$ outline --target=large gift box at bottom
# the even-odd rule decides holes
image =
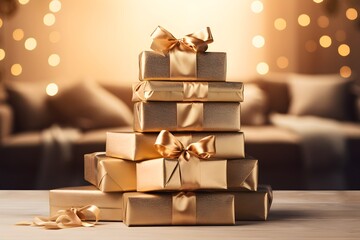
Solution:
[[[72,187],[56,189],[50,191],[50,216],[56,215],[57,211],[67,209],[73,207],[78,208],[87,205],[95,205],[100,208],[100,214],[99,219],[102,221],[123,221],[123,193],[118,192],[116,193],[103,193],[94,186],[83,186],[79,187]],[[247,191],[229,192],[225,193],[234,195],[235,209],[235,221],[260,220],[266,220],[267,218],[272,201],[272,191],[270,186],[259,186],[256,192]],[[161,212],[162,205],[158,206],[159,212]],[[155,195],[153,194],[139,193],[142,195]],[[145,206],[152,207],[145,202]],[[145,200],[140,198],[139,201],[147,201]],[[212,192],[210,194],[216,194],[218,193]],[[156,218],[155,214],[151,217]],[[137,215],[142,213],[136,213]]]

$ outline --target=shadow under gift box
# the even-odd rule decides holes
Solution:
[[[134,162],[110,157],[106,156],[104,152],[94,152],[96,153],[84,154],[84,176],[85,180],[97,187],[97,188],[103,192],[117,192],[132,191],[136,191],[136,167]]]
[[[80,187],[72,187],[50,190],[49,196],[50,216],[55,215],[60,210],[64,210],[72,207],[79,208],[88,205],[95,205],[100,208],[100,221],[123,221],[123,193],[119,192],[115,193],[103,193],[94,186],[82,186]],[[254,192],[249,191],[229,192],[225,192],[228,194],[232,194],[235,198],[235,220],[238,221],[261,220],[266,220],[269,212],[272,201],[272,190],[270,186],[259,186],[258,191]],[[160,205],[156,208],[159,209],[156,213],[162,211],[162,205]],[[146,207],[146,199],[140,200],[145,205],[142,207]],[[133,209],[139,211],[137,215],[141,214],[141,209]],[[153,195],[155,194],[150,194],[142,193],[142,195]],[[218,192],[211,192],[211,194],[218,194]],[[155,214],[151,217],[156,218]],[[171,193],[163,193],[166,195]]]
[[[162,158],[142,161],[136,163],[137,177],[137,191],[143,192],[150,191],[173,191],[213,190],[241,190],[256,191],[258,186],[258,160],[249,157],[245,159],[220,160],[214,159],[191,159],[187,161],[180,162],[176,159],[170,159]]]
[[[206,103],[192,102],[188,103],[184,102],[136,102],[134,105],[134,130],[138,132],[158,132],[164,129],[171,131],[240,131],[240,102],[204,102]]]
[[[159,158],[163,156],[153,147],[158,136],[158,133],[121,132],[107,132],[106,141],[106,155],[111,157],[135,161]],[[191,133],[186,132],[174,133],[173,134],[184,146],[188,146],[191,143],[196,142],[205,137],[211,135],[215,135],[215,144],[216,152],[214,158],[228,159],[241,158],[245,158],[244,141],[244,134],[241,132],[193,132]]]
[[[139,80],[167,80],[190,81],[226,81],[226,53],[222,52],[214,52],[196,53],[196,60],[197,66],[194,66],[196,69],[197,76],[188,76],[170,77],[170,58],[167,53],[164,57],[158,53],[151,51],[143,51],[139,56]]]

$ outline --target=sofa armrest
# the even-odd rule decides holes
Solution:
[[[13,126],[13,113],[11,108],[8,104],[2,103],[0,103],[0,144],[2,144],[7,137],[11,134]]]

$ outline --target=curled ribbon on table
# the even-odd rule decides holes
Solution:
[[[154,145],[156,149],[164,158],[173,159],[177,160],[177,163],[166,181],[165,186],[169,183],[176,170],[179,170],[180,175],[181,189],[185,189],[189,190],[198,188],[200,184],[199,174],[197,171],[199,168],[200,163],[200,159],[208,159],[216,153],[215,144],[215,135],[210,135],[205,137],[194,143],[192,143],[185,147],[176,137],[166,130],[162,130],[159,134],[156,140]]]
[[[64,210],[59,210],[57,214],[53,216],[49,217],[35,217],[33,222],[20,222],[16,225],[22,225],[41,226],[47,229],[59,229],[77,227],[93,227],[98,222],[100,210],[97,206],[93,205],[88,205],[81,208],[72,208]],[[95,219],[95,222],[86,222],[91,219]]]
[[[196,53],[201,52],[205,52],[207,49],[209,44],[213,42],[213,38],[209,27],[194,33],[189,34],[179,39],[175,38],[172,34],[165,29],[160,26],[158,26],[151,35],[153,41],[151,45],[151,49],[159,53],[164,56],[169,52],[170,58],[170,77],[177,78],[175,77],[181,78],[188,77],[193,78],[197,76]]]

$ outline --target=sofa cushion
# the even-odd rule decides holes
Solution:
[[[349,98],[350,92],[350,81],[343,79],[338,75],[308,75],[292,74],[289,83],[291,98],[291,102],[289,112],[291,114],[299,116],[309,115],[340,120],[345,120],[349,119],[351,110],[348,109],[350,100]]]
[[[7,85],[7,90],[10,104],[13,108],[15,127],[15,131],[29,131],[42,129],[48,127],[51,123],[51,115],[49,111],[49,107],[47,101],[48,97],[45,90],[46,85],[42,83],[13,82]]]
[[[62,90],[50,100],[51,105],[59,117],[61,122],[71,126],[77,127],[83,130],[87,130],[101,128],[116,127],[128,125],[132,124],[132,112],[124,102],[110,93],[93,81],[81,81],[73,85]]]
[[[270,73],[260,79],[255,80],[258,85],[265,91],[268,102],[268,112],[287,113],[288,111],[290,100],[288,83],[289,73]]]
[[[250,83],[246,83],[244,87],[244,102],[241,103],[241,125],[264,125],[267,121],[267,100],[266,95],[263,90],[259,88],[256,84]]]

